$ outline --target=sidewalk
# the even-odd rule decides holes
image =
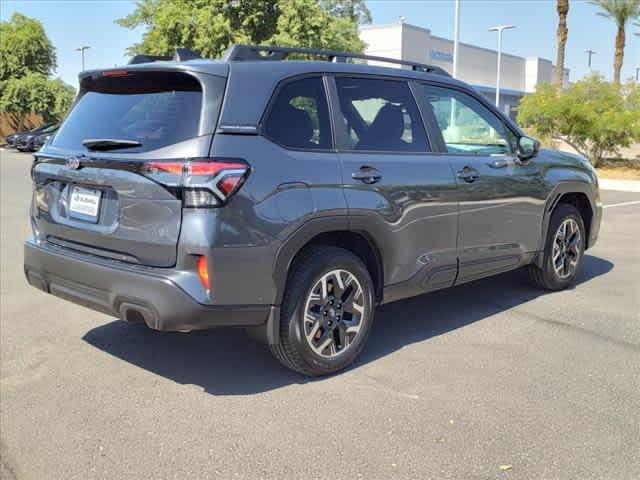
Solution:
[[[640,192],[640,180],[628,180],[608,179],[604,179],[600,178],[599,181],[599,186],[601,190],[609,190],[631,192]]]

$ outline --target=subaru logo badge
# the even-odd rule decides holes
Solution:
[[[79,156],[71,156],[67,158],[65,162],[66,167],[70,169],[79,169],[81,165]]]

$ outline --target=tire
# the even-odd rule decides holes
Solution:
[[[533,264],[529,266],[529,275],[534,284],[539,288],[552,291],[557,291],[565,289],[573,283],[580,269],[585,250],[586,234],[583,219],[577,208],[570,204],[561,203],[554,210],[551,217],[544,249],[542,267]],[[560,246],[565,239],[557,239],[557,235],[564,236],[558,231],[562,225],[574,225],[579,236],[576,247]],[[556,259],[556,265],[562,264],[559,269],[554,266],[554,255]],[[569,239],[574,238],[575,231],[569,234]],[[567,268],[567,262],[571,264],[575,263],[572,268]],[[558,249],[554,250],[554,243],[558,243]],[[573,252],[577,252],[577,259]],[[566,259],[561,262],[562,258]]]
[[[340,371],[352,363],[362,350],[368,337],[374,317],[374,287],[368,270],[359,258],[347,250],[335,247],[309,247],[292,266],[287,282],[281,310],[280,327],[280,345],[270,345],[271,352],[284,366],[307,376],[318,376],[327,375]]]

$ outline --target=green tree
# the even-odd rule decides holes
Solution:
[[[282,46],[330,49],[361,52],[364,48],[363,42],[359,39],[357,25],[349,16],[344,17],[334,16],[319,3],[313,0],[286,0],[280,2],[280,12],[277,23],[277,33],[269,40],[270,44]]]
[[[615,42],[614,71],[614,82],[620,83],[621,73],[624,57],[624,51],[626,43],[626,26],[628,22],[637,19],[640,15],[640,0],[591,0],[591,3],[600,7],[602,11],[598,12],[599,15],[614,21],[617,27],[617,32]]]
[[[74,87],[57,78],[58,79],[48,80],[48,90],[51,96],[51,100],[45,111],[41,112],[46,121],[58,121],[64,118],[69,110],[76,96],[76,92]]]
[[[355,0],[242,0],[137,0],[135,11],[116,22],[127,28],[146,27],[141,42],[133,45],[127,50],[129,54],[142,53],[161,55],[172,54],[175,48],[182,47],[191,49],[206,57],[218,57],[233,43],[273,44],[346,49],[361,51],[364,46],[358,37],[357,22],[370,20],[370,15],[363,2]]]
[[[39,114],[46,121],[57,121],[65,115],[75,96],[75,89],[59,79],[51,80],[47,78],[56,67],[55,49],[47,36],[40,22],[15,12],[10,20],[0,23],[0,113],[7,114],[12,125],[18,129],[23,128],[27,116],[31,113]]]
[[[543,139],[560,140],[565,142],[591,161],[597,167],[605,156],[619,154],[619,149],[640,140],[640,87],[631,82],[621,88],[619,84],[607,82],[600,76],[592,76],[574,83],[565,92],[549,84],[539,85],[535,94],[524,98],[518,109],[518,120],[525,128],[529,127]]]
[[[10,79],[4,82],[0,101],[0,112],[11,115],[12,124],[19,130],[24,126],[26,117],[31,113],[35,113],[41,116],[46,121],[58,121],[66,114],[75,96],[75,89],[59,79],[49,80],[42,74],[30,72],[23,76]]]
[[[348,18],[352,21],[358,24],[366,24],[371,23],[372,19],[371,14],[364,0],[322,0],[322,5],[326,11],[328,11],[330,15],[342,18]]]
[[[9,21],[0,22],[0,81],[22,76],[29,72],[39,73],[46,76],[50,74],[56,67],[56,56],[55,49],[46,34],[42,25],[38,20],[27,17],[19,13],[14,13]]]

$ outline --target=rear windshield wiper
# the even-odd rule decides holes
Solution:
[[[106,138],[102,139],[87,139],[82,142],[85,147],[90,150],[103,151],[119,149],[140,147],[143,144],[135,140],[119,139],[113,139]]]

